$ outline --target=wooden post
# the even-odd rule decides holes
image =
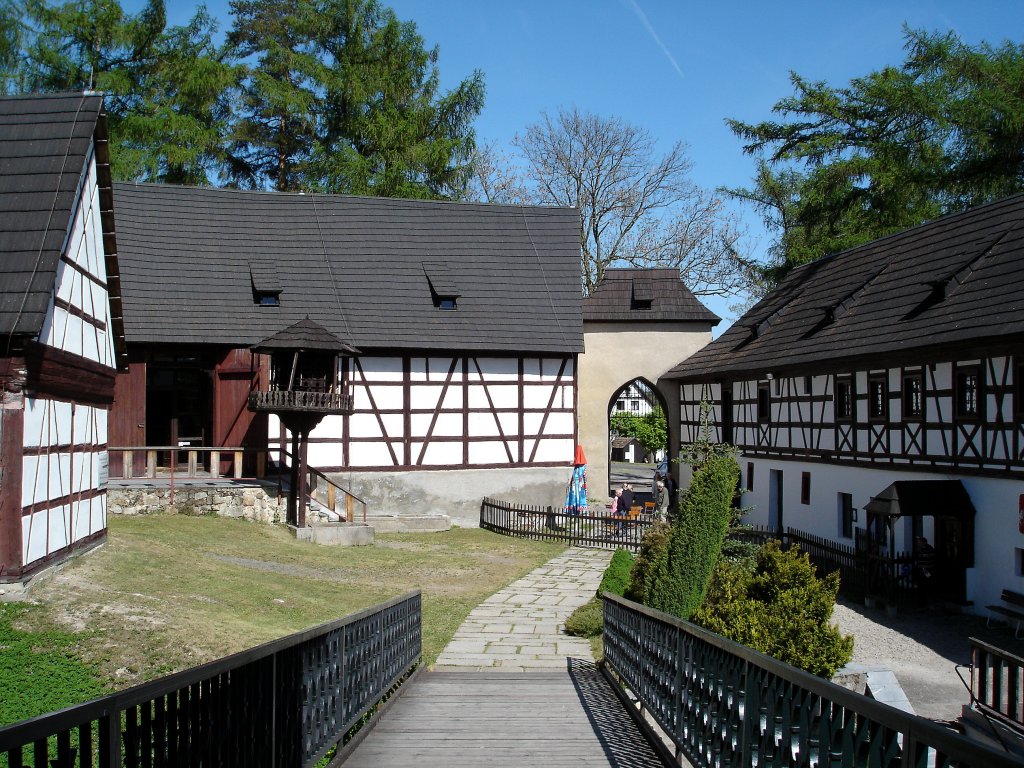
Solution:
[[[243,473],[243,450],[238,450],[234,452],[234,477],[237,479],[242,477]]]
[[[152,478],[156,478],[157,468],[157,450],[147,450],[146,455],[147,466],[146,469],[147,477]]]
[[[188,476],[193,478],[197,476],[198,458],[198,452],[194,450],[188,450]]]
[[[287,520],[290,525],[297,526],[297,506],[296,502],[299,480],[299,461],[298,457],[299,447],[299,436],[297,431],[293,430],[292,435],[291,465],[290,469],[291,481],[289,487],[287,510]]]
[[[297,499],[297,527],[303,528],[306,527],[306,482],[307,462],[308,432],[302,432],[299,444],[299,485]]]
[[[353,498],[351,494],[347,493],[345,498],[346,506],[346,519],[350,524],[354,524],[354,519]]]
[[[210,472],[212,477],[220,477],[220,450],[214,450],[210,452]]]
[[[24,425],[24,398],[21,392],[9,393],[0,388],[0,464],[3,479],[0,483],[0,571],[19,574],[22,568],[22,523],[22,495],[23,467],[22,452]]]
[[[267,454],[261,450],[256,456],[256,478],[261,479],[265,478],[266,472]]]
[[[336,494],[336,490],[334,484],[328,484],[327,491],[327,508],[333,512],[335,510]]]
[[[129,450],[124,450],[122,453],[122,474],[125,479],[129,479],[133,477],[133,451]]]

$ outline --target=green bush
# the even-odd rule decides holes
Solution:
[[[687,619],[701,606],[708,583],[719,557],[731,518],[732,498],[741,471],[733,455],[711,455],[695,469],[689,487],[681,501],[670,532],[668,547],[656,556],[649,581],[646,604],[653,608]]]
[[[640,549],[632,568],[629,585],[623,595],[629,599],[643,604],[647,604],[647,598],[653,573],[653,566],[660,553],[667,549],[671,525],[664,521],[658,521],[646,532],[641,541]]]
[[[576,609],[567,619],[565,625],[565,630],[567,634],[580,637],[595,637],[603,633],[603,602],[599,597],[594,597],[588,602]]]
[[[691,617],[694,622],[728,638],[819,676],[829,678],[852,657],[853,637],[841,635],[831,618],[839,585],[838,573],[819,578],[807,555],[795,547],[783,551],[777,542],[770,541],[757,552],[752,570],[738,563],[723,559],[717,566],[709,584],[704,605]]]
[[[630,581],[630,576],[634,563],[634,557],[630,551],[623,549],[619,549],[614,554],[604,574],[597,592],[599,596],[606,591],[620,596],[624,595]]]

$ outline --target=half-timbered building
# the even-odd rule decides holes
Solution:
[[[998,600],[1001,589],[1023,590],[1024,573],[1024,197],[1018,196],[939,220],[797,268],[718,339],[676,367],[668,376],[679,382],[682,442],[699,438],[701,402],[708,402],[714,438],[737,445],[741,451],[743,504],[752,505],[751,522],[854,545],[913,553],[916,537],[925,536],[937,554],[935,590],[947,599],[980,605]]]
[[[119,380],[111,433],[112,446],[183,445],[270,447],[272,461],[286,461],[290,437],[278,418],[246,409],[250,391],[268,388],[268,359],[250,347],[307,317],[359,353],[338,358],[337,385],[352,397],[351,412],[327,415],[308,437],[308,464],[343,483],[378,515],[446,514],[466,524],[477,521],[482,496],[515,493],[538,504],[561,504],[576,439],[577,358],[583,344],[577,211],[564,209],[121,184],[115,186],[130,368]]]
[[[105,117],[102,97],[90,93],[0,98],[0,436],[0,582],[24,582],[43,569],[102,541],[106,534],[105,467],[108,411],[112,401],[118,355],[124,354]]]

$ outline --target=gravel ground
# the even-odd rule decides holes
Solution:
[[[1024,655],[1024,640],[1015,640],[1013,630],[997,626],[987,629],[985,617],[943,612],[934,609],[908,612],[890,618],[881,608],[868,609],[840,598],[835,608],[833,620],[844,634],[853,634],[855,638],[853,662],[893,670],[916,714],[936,720],[953,720],[960,716],[962,706],[969,702],[969,693],[957,674],[956,665],[962,665],[961,674],[969,681],[970,646],[968,639],[974,637],[1018,655]]]

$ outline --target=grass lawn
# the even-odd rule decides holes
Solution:
[[[33,587],[34,606],[0,607],[0,691],[26,685],[8,667],[25,667],[25,661],[4,665],[14,641],[29,645],[51,671],[66,665],[89,671],[102,688],[118,689],[202,663],[353,612],[416,588],[423,590],[423,646],[425,663],[432,664],[471,609],[488,596],[565,549],[561,544],[512,539],[477,529],[456,529],[444,533],[379,535],[374,546],[349,548],[321,546],[297,542],[285,528],[220,518],[164,515],[111,518],[107,544]],[[43,711],[89,698],[99,692],[78,681],[67,700],[46,706]],[[1,711],[7,722],[36,713]]]

